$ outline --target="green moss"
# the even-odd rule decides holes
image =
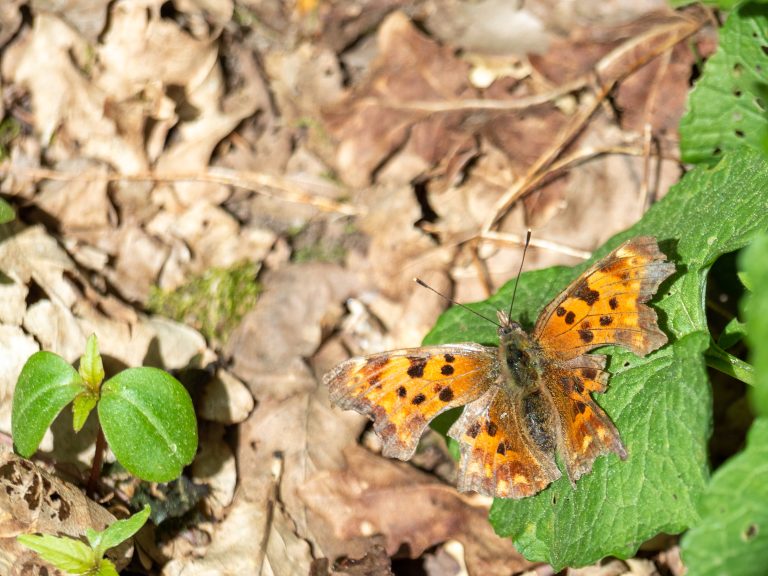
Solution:
[[[294,262],[300,263],[316,261],[324,262],[341,263],[344,259],[346,252],[345,247],[338,245],[325,246],[321,245],[319,246],[314,246],[301,248],[295,251],[292,258]]]
[[[243,262],[228,268],[212,268],[200,275],[192,278],[185,284],[169,292],[156,287],[151,290],[148,305],[150,311],[188,324],[196,328],[211,342],[218,344],[225,342],[232,330],[255,304],[262,287],[255,279],[259,266],[251,262]]]
[[[17,138],[21,132],[21,124],[14,118],[7,117],[0,122],[0,161],[8,159],[10,154],[10,145],[12,144],[13,140]]]

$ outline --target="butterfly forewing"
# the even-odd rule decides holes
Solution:
[[[656,291],[661,283],[674,272],[674,267],[659,250],[655,238],[645,236],[632,239],[621,245],[589,269],[548,305],[541,314],[534,329],[533,336],[547,352],[561,359],[573,358],[599,346],[613,344],[625,346],[642,357],[666,343],[667,337],[658,327],[655,312],[645,304]]]
[[[382,440],[384,455],[406,460],[411,457],[426,426],[434,417],[450,408],[465,405],[482,395],[497,379],[499,372],[497,349],[472,343],[397,350],[364,357],[353,358],[341,364],[325,376],[324,381],[329,388],[331,401],[345,409],[353,409],[372,418],[375,430]]]

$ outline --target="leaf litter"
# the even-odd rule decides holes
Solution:
[[[415,275],[462,302],[485,297],[517,272],[521,232],[529,225],[537,229],[526,268],[577,263],[614,233],[632,224],[678,177],[676,133],[695,56],[684,38],[712,49],[701,12],[670,12],[662,2],[564,5],[553,11],[538,1],[517,9],[496,0],[475,3],[381,0],[285,4],[150,0],[91,3],[74,0],[62,3],[14,2],[0,10],[3,121],[19,127],[0,166],[2,194],[16,206],[18,221],[2,227],[0,301],[0,428],[7,435],[14,382],[27,356],[42,347],[76,360],[89,333],[96,332],[106,358],[120,366],[153,365],[200,374],[192,390],[201,419],[201,448],[189,476],[210,489],[188,522],[141,533],[136,561],[152,573],[399,574],[412,558],[430,575],[515,573],[533,568],[485,521],[488,501],[457,493],[450,484],[453,464],[438,434],[425,439],[416,466],[381,459],[362,417],[332,409],[318,377],[349,355],[417,344],[447,303],[411,284]],[[150,314],[152,293],[182,291],[207,271],[240,266],[264,289],[233,332],[205,332]],[[43,453],[58,465],[85,469],[89,443],[57,424],[44,440]],[[208,297],[184,305],[202,313]],[[629,571],[646,573],[641,559]],[[19,19],[21,5],[33,17]]]

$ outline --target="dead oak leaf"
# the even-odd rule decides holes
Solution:
[[[422,165],[411,160],[413,176],[437,163],[452,150],[463,150],[470,135],[461,130],[467,111],[446,112],[434,115],[426,104],[477,98],[478,94],[468,81],[469,66],[455,57],[450,47],[442,47],[419,32],[403,13],[394,13],[383,22],[378,34],[379,54],[374,62],[370,76],[362,85],[335,105],[326,109],[324,115],[328,130],[340,141],[336,158],[338,170],[342,178],[351,185],[360,186],[368,183],[372,175],[394,152],[401,152],[421,160]],[[410,175],[400,175],[407,180]]]

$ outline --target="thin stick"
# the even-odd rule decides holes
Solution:
[[[132,174],[100,173],[96,172],[72,173],[46,169],[17,170],[13,169],[1,169],[0,174],[4,177],[13,176],[38,180],[75,181],[128,181],[173,182],[207,182],[242,188],[264,196],[291,203],[311,205],[321,210],[349,215],[359,215],[363,211],[353,206],[307,192],[290,179],[276,175],[256,172],[240,171],[217,167],[211,167],[204,171],[192,173],[162,173],[148,172]]]
[[[555,143],[541,154],[522,177],[518,179],[497,202],[490,217],[483,226],[480,235],[490,231],[503,217],[512,204],[529,192],[531,183],[539,179],[573,141],[585,128],[591,117],[619,82],[654,58],[673,47],[677,43],[698,31],[705,23],[705,18],[681,18],[678,22],[652,29],[647,33],[626,42],[605,56],[596,66],[594,72],[598,85],[593,101],[573,117],[560,134]],[[639,46],[644,42],[649,43],[653,39],[653,48],[638,54]],[[622,58],[635,57],[630,66],[622,65]]]

